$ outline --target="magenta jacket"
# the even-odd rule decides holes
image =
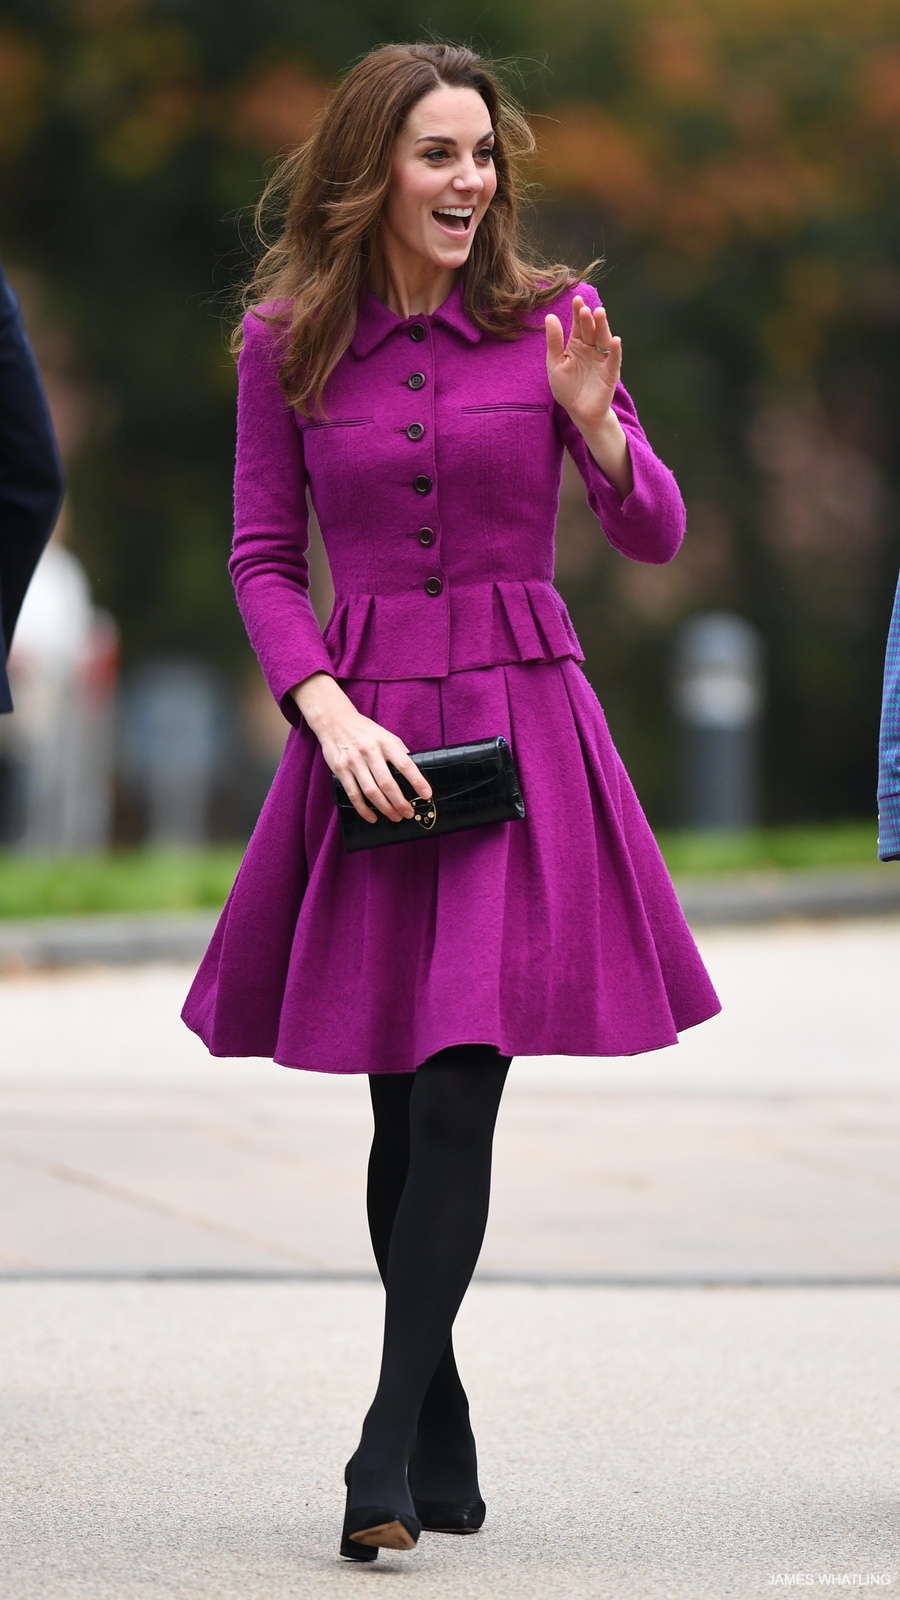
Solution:
[[[184,1018],[215,1054],[271,1056],[285,1065],[332,1073],[406,1073],[449,1045],[477,1040],[510,1055],[623,1055],[661,1047],[720,1008],[653,838],[583,670],[581,649],[552,581],[554,533],[564,447],[572,452],[607,536],[626,556],[652,562],[668,561],[683,538],[684,510],[673,477],[652,453],[623,389],[614,402],[630,441],[635,487],[623,503],[548,388],[543,315],[515,342],[483,335],[467,321],[458,286],[438,312],[402,319],[365,295],[353,339],[326,386],[325,413],[311,422],[292,414],[278,387],[277,331],[250,315],[241,360],[233,574],[242,613],[273,693],[294,727],[229,898],[185,1006]],[[525,795],[526,819],[350,856],[341,844],[331,771],[287,691],[318,668],[341,678],[355,707],[418,750],[503,734],[510,742]],[[306,491],[317,508],[337,594],[323,637],[308,601],[306,550]],[[554,303],[568,332],[574,288]]]
[[[318,669],[342,679],[383,680],[439,678],[460,670],[516,662],[584,657],[563,603],[553,585],[554,539],[564,448],[569,450],[587,486],[589,502],[613,547],[632,559],[659,564],[672,558],[684,537],[684,505],[672,474],[653,453],[625,388],[619,387],[613,404],[629,440],[635,487],[624,502],[595,462],[580,434],[548,387],[542,307],[520,339],[508,343],[483,334],[466,317],[459,283],[432,317],[399,318],[368,292],[363,296],[353,341],[328,380],[322,416],[311,422],[288,408],[278,383],[278,341],[272,325],[248,312],[240,361],[234,543],[230,566],[241,612],[270,688],[292,724],[302,720],[287,690]],[[335,604],[322,636],[308,597],[307,488],[319,519],[335,588]],[[551,306],[569,333],[572,297],[579,292],[591,308],[600,304],[594,287],[583,283],[563,292]]]

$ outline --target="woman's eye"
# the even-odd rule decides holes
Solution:
[[[494,153],[494,147],[484,147],[478,152],[479,156],[487,160],[492,160]]]
[[[445,151],[439,148],[426,152],[425,159],[430,162],[435,157],[442,158],[446,155]]]

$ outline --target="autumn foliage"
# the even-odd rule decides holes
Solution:
[[[506,0],[492,8],[488,45],[521,61],[520,89],[537,133],[535,236],[555,255],[607,257],[599,287],[625,343],[625,375],[658,450],[677,470],[689,502],[689,541],[670,569],[635,568],[601,548],[575,483],[565,479],[558,575],[588,652],[588,667],[651,812],[667,812],[667,657],[678,620],[700,607],[727,606],[754,619],[766,637],[770,675],[768,805],[773,817],[862,813],[871,808],[882,640],[898,561],[895,422],[900,406],[900,4],[892,0],[579,0]],[[130,658],[173,647],[201,651],[240,674],[247,653],[225,578],[234,376],[222,336],[232,289],[246,269],[247,211],[258,192],[265,161],[305,136],[339,67],[373,44],[430,27],[449,37],[472,37],[474,12],[461,0],[427,16],[404,5],[314,7],[291,0],[8,0],[0,30],[0,245],[43,345],[51,381],[69,409],[71,532],[104,599],[122,621]]]

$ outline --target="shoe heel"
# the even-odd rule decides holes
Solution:
[[[348,1532],[349,1508],[349,1487],[351,1463],[348,1463],[345,1473],[345,1481],[347,1488],[347,1501],[339,1553],[342,1558],[363,1563],[375,1561],[378,1555],[378,1547],[365,1545],[351,1539]]]
[[[364,1562],[377,1560],[378,1549],[409,1550],[415,1548],[421,1531],[421,1523],[418,1518],[381,1506],[369,1506],[350,1508],[350,1483],[353,1457],[346,1465],[344,1477],[347,1488],[347,1496],[339,1555],[347,1559]]]
[[[352,1561],[365,1563],[377,1560],[379,1547],[365,1546],[351,1539],[345,1532],[342,1536],[339,1553],[341,1557]]]

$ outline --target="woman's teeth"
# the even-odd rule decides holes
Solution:
[[[444,225],[452,228],[456,231],[466,231],[474,209],[473,207],[460,208],[444,207],[435,209],[432,214],[439,220],[445,219]]]

